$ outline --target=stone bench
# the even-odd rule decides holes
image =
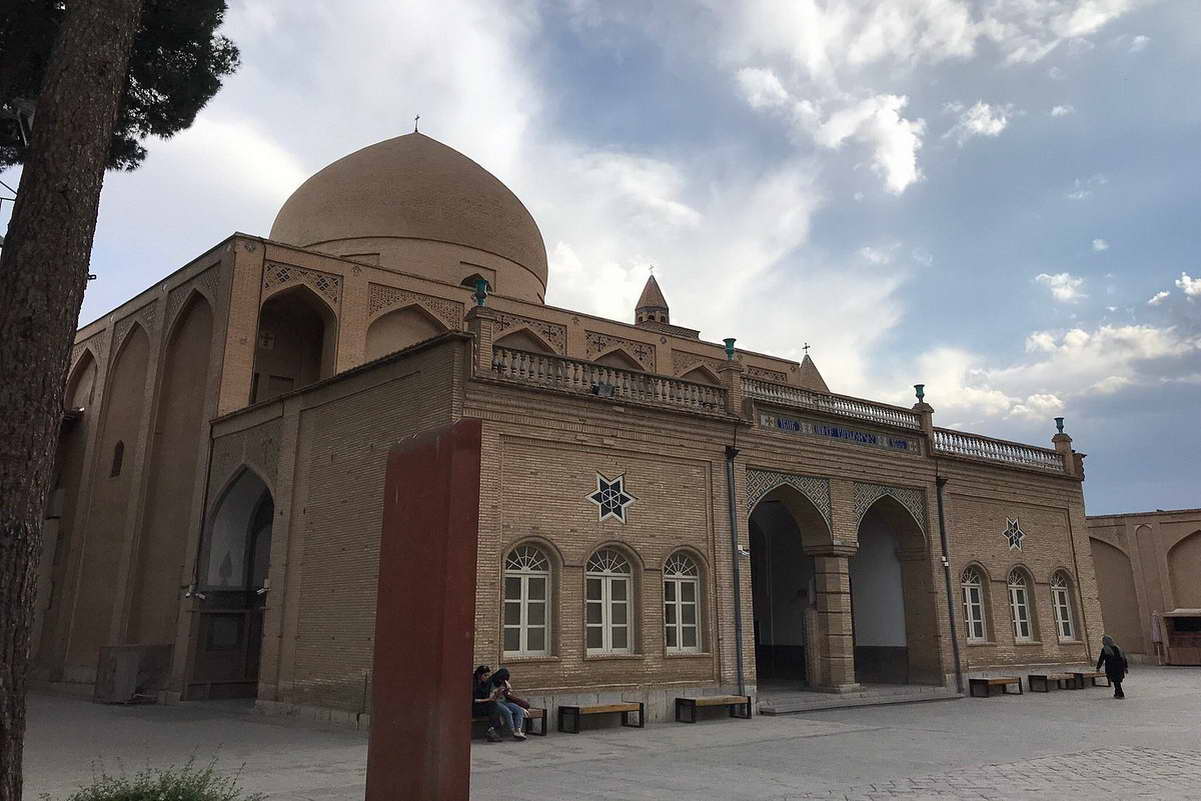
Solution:
[[[645,704],[640,702],[624,702],[620,703],[586,706],[560,706],[558,710],[558,731],[569,733],[579,733],[581,716],[600,715],[616,713],[621,713],[621,726],[643,728],[645,721]],[[630,722],[630,714],[636,712],[638,716],[637,724]]]
[[[543,736],[547,736],[546,721],[546,708],[532,707],[526,710],[526,717],[523,726],[524,732],[532,735]],[[491,721],[487,716],[481,717],[474,717],[470,720],[473,725],[478,724],[490,725]],[[532,723],[535,719],[541,722],[536,730]]]
[[[752,719],[751,696],[723,695],[717,696],[705,696],[693,698],[679,697],[675,698],[675,722],[696,723],[697,707],[727,706],[730,718]],[[690,710],[686,720],[683,715],[684,710]]]
[[[1095,687],[1100,686],[1112,686],[1106,673],[1093,671],[1087,672],[1073,672],[1073,675],[1077,682],[1078,687],[1082,689],[1085,687],[1085,680],[1089,681],[1091,686]],[[1097,685],[1098,679],[1105,679],[1105,685]]]
[[[1082,686],[1075,673],[1051,673],[1047,674],[1029,674],[1027,681],[1029,689],[1033,692],[1049,692],[1051,682],[1055,683],[1058,689],[1077,689]]]
[[[1001,694],[1013,694],[1008,690],[1008,686],[1016,684],[1018,689],[1017,694],[1022,694],[1022,682],[1019,676],[1005,676],[1003,677],[991,677],[969,678],[969,694],[973,697],[990,697],[992,687],[1001,687]],[[978,693],[978,689],[984,692]]]

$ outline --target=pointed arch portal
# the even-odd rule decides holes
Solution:
[[[258,475],[246,467],[225,489],[206,522],[198,566],[196,587],[199,607],[194,618],[192,638],[194,656],[187,694],[189,698],[256,697],[262,642],[263,616],[268,583],[274,504],[270,490]]]
[[[812,658],[816,604],[816,583],[814,557],[806,552],[831,541],[830,530],[822,514],[808,497],[789,484],[781,484],[765,494],[752,510],[749,521],[753,624],[756,674],[761,692],[765,685],[786,684],[794,688],[798,682],[812,684],[815,679],[809,666]]]

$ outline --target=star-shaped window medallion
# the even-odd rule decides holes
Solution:
[[[624,524],[626,520],[627,508],[638,500],[624,489],[624,473],[610,480],[598,472],[596,476],[597,489],[585,498],[598,507],[599,521],[613,518]]]
[[[1007,519],[1007,528],[1003,534],[1007,538],[1010,550],[1015,549],[1022,550],[1022,540],[1026,533],[1020,528],[1018,519]]]

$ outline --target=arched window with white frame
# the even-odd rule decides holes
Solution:
[[[1075,639],[1073,608],[1071,600],[1071,584],[1070,580],[1064,571],[1057,571],[1052,577],[1050,585],[1052,601],[1055,617],[1058,638],[1062,641],[1069,641]]]
[[[961,575],[961,585],[963,596],[964,616],[968,642],[984,642],[987,638],[985,615],[984,584],[981,572],[976,566],[968,566]]]
[[[696,562],[684,552],[676,552],[666,562],[663,575],[664,603],[665,647],[668,653],[700,653],[700,571]]]
[[[632,567],[626,556],[616,549],[607,548],[596,551],[587,561],[585,578],[586,628],[586,649],[589,654],[626,654],[633,652],[633,635],[631,617],[631,602],[633,591]]]
[[[544,656],[550,654],[550,628],[551,564],[545,553],[535,545],[519,545],[510,551],[505,559],[504,574],[503,647],[506,656]]]
[[[1034,640],[1033,625],[1029,600],[1029,579],[1022,569],[1015,568],[1010,573],[1008,579],[1008,587],[1015,640],[1020,642]]]

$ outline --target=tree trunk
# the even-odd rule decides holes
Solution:
[[[87,276],[105,164],[126,78],[128,60],[140,17],[142,0],[70,0],[37,104],[31,142],[11,220],[0,254],[0,801],[22,801],[22,747],[25,725],[25,688],[44,510],[63,410],[62,390]]]

